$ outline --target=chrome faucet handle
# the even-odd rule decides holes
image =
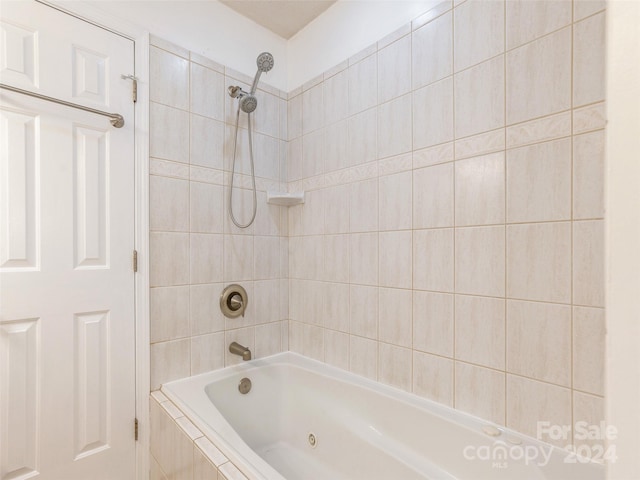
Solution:
[[[229,305],[229,308],[233,311],[240,311],[243,317],[244,317],[245,311],[244,306],[244,302],[241,295],[239,293],[235,293],[230,296],[230,297],[228,301]]]

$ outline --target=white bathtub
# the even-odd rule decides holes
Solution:
[[[604,478],[603,466],[592,463],[581,463],[561,450],[503,428],[497,437],[483,432],[490,423],[455,410],[292,353],[288,352],[162,385],[162,390],[250,480],[310,480],[515,479],[600,480]],[[245,376],[251,380],[253,389],[245,396],[238,391],[238,384]],[[315,447],[308,441],[311,433],[315,438]],[[566,458],[577,463],[564,463]]]

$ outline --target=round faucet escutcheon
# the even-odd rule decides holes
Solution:
[[[236,318],[240,316],[244,316],[248,303],[248,298],[246,290],[240,285],[236,284],[232,284],[225,287],[222,292],[220,298],[220,307],[223,314],[229,318]]]

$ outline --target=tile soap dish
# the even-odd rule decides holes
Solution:
[[[304,192],[296,192],[292,193],[280,192],[267,191],[267,203],[276,205],[285,206],[290,206],[302,204],[304,203]]]

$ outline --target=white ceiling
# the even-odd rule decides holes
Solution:
[[[337,0],[221,0],[221,2],[246,17],[265,27],[285,39],[289,39],[333,4]]]

